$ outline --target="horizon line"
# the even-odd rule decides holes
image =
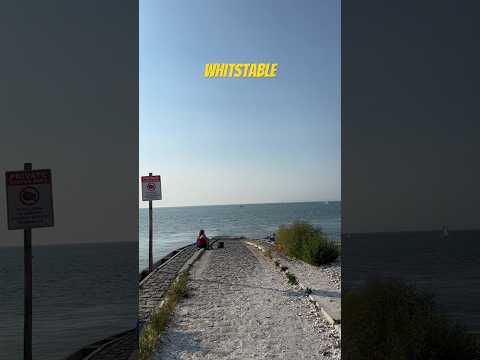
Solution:
[[[337,202],[341,202],[341,200],[313,200],[309,201],[277,201],[269,202],[247,203],[236,203],[214,204],[188,205],[182,205],[160,206],[151,206],[154,208],[174,208],[195,207],[225,206],[248,205],[262,205],[285,204],[308,203],[315,203],[319,202],[322,203]],[[148,201],[141,201],[147,205],[144,207],[139,205],[139,209],[148,209]]]

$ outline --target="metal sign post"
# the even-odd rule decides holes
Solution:
[[[24,303],[24,360],[32,360],[32,263],[31,228],[25,228],[24,231]],[[26,175],[31,174],[32,167],[32,163],[24,163],[24,172]]]
[[[51,173],[50,169],[32,170],[32,163],[25,163],[23,171],[10,171],[5,174],[6,178],[8,226],[8,230],[23,229],[24,233],[24,360],[32,360],[32,228],[41,227],[49,227],[53,226],[53,207],[51,181]]]
[[[152,200],[149,200],[149,271],[151,272],[153,269],[153,217]],[[149,176],[152,176],[152,173],[149,173]]]
[[[161,176],[155,176],[151,173],[149,173],[149,176],[142,176],[141,180],[142,182],[142,201],[149,201],[149,272],[153,271],[153,205],[153,200],[162,200],[161,183]]]

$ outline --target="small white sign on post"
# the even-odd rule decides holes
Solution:
[[[161,176],[141,176],[142,186],[142,201],[162,200],[161,183]]]
[[[26,229],[42,227],[50,227],[54,225],[52,193],[51,169],[40,169],[42,170],[22,171],[14,171],[6,172],[7,207],[8,227],[9,230],[22,229]]]

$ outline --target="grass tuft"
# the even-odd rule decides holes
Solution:
[[[275,260],[274,263],[276,267],[279,267],[280,265],[279,261],[277,260]]]
[[[289,272],[286,273],[288,279],[288,283],[292,285],[297,285],[298,283],[298,281],[295,275]]]
[[[310,264],[317,266],[330,263],[336,260],[340,254],[339,246],[333,241],[328,239],[322,231],[305,222],[295,222],[287,226],[281,226],[276,233],[276,245],[278,250],[285,254],[302,260]]]
[[[139,339],[139,360],[149,360],[154,352],[159,337],[166,327],[175,310],[176,305],[179,299],[183,298],[188,296],[188,290],[187,286],[189,274],[188,272],[183,272],[170,287],[167,293],[166,298],[162,306],[155,310],[149,322],[145,325],[142,333]]]
[[[264,251],[265,256],[271,259],[272,259],[272,250],[269,248]]]

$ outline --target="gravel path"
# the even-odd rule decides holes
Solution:
[[[339,339],[337,333],[317,313],[306,299],[303,292],[288,285],[286,279],[261,255],[238,240],[225,240],[225,248],[207,251],[194,266],[189,283],[190,296],[178,303],[176,313],[170,325],[162,336],[154,360],[187,359],[340,359]]]

